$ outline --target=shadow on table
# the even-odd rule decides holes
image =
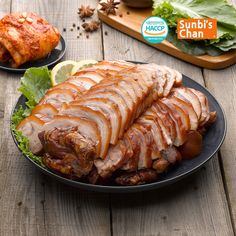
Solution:
[[[144,192],[132,193],[126,193],[120,194],[116,193],[112,194],[91,192],[77,189],[58,182],[51,178],[46,176],[43,177],[46,186],[45,190],[47,195],[48,190],[53,196],[57,190],[62,194],[64,193],[67,195],[75,195],[79,196],[83,198],[84,197],[93,199],[94,203],[101,201],[110,199],[110,203],[115,206],[124,207],[138,206],[147,205],[151,205],[157,202],[160,204],[164,202],[170,202],[176,199],[181,198],[198,191],[202,191],[201,183],[204,181],[199,181],[204,175],[207,179],[207,164],[206,168],[205,166],[194,174],[171,185],[154,190]]]

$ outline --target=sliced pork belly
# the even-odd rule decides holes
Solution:
[[[101,135],[101,151],[99,157],[104,158],[107,153],[111,137],[111,125],[109,119],[103,115],[103,113],[99,111],[96,111],[88,107],[80,105],[71,105],[63,104],[63,106],[59,113],[59,114],[64,115],[69,115],[88,119],[95,122],[99,128]]]
[[[177,135],[175,124],[170,115],[168,111],[164,109],[156,102],[155,102],[149,111],[144,114],[150,114],[150,113],[156,117],[159,124],[161,128],[162,132],[167,144],[170,145],[172,145]]]
[[[67,89],[54,89],[49,91],[48,91],[44,97],[43,97],[39,103],[40,105],[45,104],[50,104],[54,106],[56,108],[60,108],[62,104],[62,103],[67,102],[73,101],[75,99],[76,95],[71,91]]]
[[[146,126],[150,126],[151,128],[150,130],[152,134],[154,142],[152,147],[152,154],[151,156],[153,160],[158,159],[156,158],[160,157],[160,151],[164,150],[168,146],[163,136],[161,128],[159,124],[156,120],[155,116],[147,115],[143,115],[136,121],[139,123],[146,127]]]
[[[119,134],[120,139],[123,136],[125,129],[127,123],[130,118],[131,115],[126,103],[124,101],[122,97],[120,97],[120,95],[113,91],[110,91],[105,93],[99,92],[90,93],[86,95],[86,99],[95,98],[104,98],[109,100],[117,106],[120,112],[121,116],[121,126]]]
[[[120,61],[116,60],[118,61],[102,61],[98,63],[93,65],[92,67],[95,68],[101,69],[109,71],[110,70],[116,71],[120,71],[126,69],[128,69],[135,66],[133,63],[131,63],[124,61]]]
[[[191,89],[183,87],[179,88],[174,89],[174,91],[177,91],[191,103],[193,107],[196,114],[197,114],[198,120],[200,120],[201,114],[201,105],[199,99],[196,94],[193,93]]]
[[[201,106],[201,114],[199,122],[200,122],[199,126],[203,126],[209,119],[210,117],[208,101],[205,95],[202,93],[194,89],[190,88],[190,89],[198,98],[200,102]]]
[[[151,155],[152,151],[153,137],[150,131],[150,130],[144,128],[142,125],[138,124],[135,123],[132,127],[134,129],[139,133],[140,139],[140,144],[141,146],[139,156],[138,169],[151,168],[152,164],[152,160]]]
[[[55,115],[53,119],[49,122],[46,123],[42,129],[42,130],[46,132],[55,129],[55,128],[60,129],[65,129],[74,127],[78,127],[78,130],[81,135],[83,135],[83,137],[87,137],[93,141],[94,144],[95,142],[96,147],[96,151],[97,155],[99,155],[101,150],[101,133],[98,126],[94,121],[81,117],[72,116],[68,115]]]
[[[63,82],[65,83],[61,83],[55,86],[48,90],[50,91],[56,89],[67,89],[71,91],[77,95],[81,94],[82,91],[81,91],[80,87],[78,87],[75,85],[68,82]]]
[[[125,75],[123,74],[119,74],[120,77],[121,83],[120,87],[121,86],[122,86],[127,89],[128,84],[130,85],[132,84],[133,91],[135,92],[137,98],[133,100],[135,102],[136,106],[135,111],[134,109],[130,124],[132,124],[134,119],[138,117],[146,108],[150,106],[153,100],[156,99],[153,89],[153,83],[150,79],[148,82],[143,79],[144,75],[139,73],[138,74],[133,73],[133,68],[131,72]],[[130,93],[132,98],[134,97],[134,94],[133,94],[131,89],[128,89],[129,93]],[[119,78],[119,77],[115,77],[118,78]]]
[[[139,64],[138,66],[128,69],[124,71],[119,72],[117,75],[127,78],[131,78],[136,81],[137,81],[144,91],[146,93],[151,89],[155,88],[154,87],[154,84],[155,74],[153,71],[142,68],[143,69],[139,68]]]
[[[89,90],[90,88],[96,84],[98,84],[93,80],[89,78],[85,77],[70,76],[72,77],[70,77],[65,81],[68,83],[70,83],[75,85],[79,88],[80,88],[82,92]]]
[[[188,110],[183,106],[182,105],[182,100],[180,100],[181,102],[177,101],[176,102],[177,98],[175,97],[167,97],[169,98],[165,98],[161,99],[161,101],[168,105],[173,109],[177,111],[181,118],[182,122],[185,127],[186,130],[190,130],[191,128],[190,120],[188,112]]]
[[[75,73],[73,76],[80,77],[84,77],[89,78],[95,82],[96,83],[98,83],[104,79],[106,79],[107,75],[98,69],[97,70],[89,68],[89,69],[82,70]]]
[[[44,104],[35,106],[35,108],[33,109],[31,114],[34,115],[39,114],[44,115],[49,117],[53,117],[52,116],[57,114],[58,112],[58,111],[53,105],[48,103],[49,104]]]
[[[111,173],[118,169],[124,164],[126,156],[127,149],[125,145],[123,140],[121,140],[116,144],[118,145],[112,146],[110,147],[106,157],[105,160],[100,159],[96,159],[94,162],[95,165],[98,171],[99,175],[105,178],[109,177]]]
[[[141,147],[140,142],[139,134],[137,131],[137,130],[130,128],[125,134],[124,136],[125,144],[128,150],[130,155],[128,157],[125,163],[121,168],[122,170],[129,171],[134,171],[138,169],[139,155]]]
[[[138,67],[142,69],[145,68],[154,72],[155,74],[154,81],[155,87],[157,91],[159,97],[166,96],[168,96],[170,92],[173,87],[177,87],[182,85],[182,75],[177,71],[170,68],[166,66],[162,66],[154,64],[146,64],[142,65],[138,65],[140,66]]]
[[[92,92],[100,92],[105,93],[111,91],[113,91],[117,93],[124,101],[127,105],[128,108],[130,112],[133,111],[134,107],[134,103],[131,96],[130,95],[127,91],[126,89],[122,88],[123,87],[119,85],[119,80],[118,82],[117,80],[112,82],[106,81],[101,81],[103,82],[90,89],[89,93]]]
[[[100,159],[96,159],[94,163],[97,169],[99,175],[105,178],[110,177],[113,172],[122,167],[122,169],[127,170],[136,170],[138,167],[138,158],[140,147],[139,149],[138,143],[137,141],[133,142],[129,139],[129,135],[134,136],[131,135],[132,131],[132,130],[128,132],[127,132],[123,139],[118,142],[115,146],[110,146],[108,153],[105,159],[104,160]],[[137,146],[138,150],[136,148],[136,151],[134,146]]]
[[[179,146],[183,144],[185,142],[186,138],[186,131],[179,115],[176,111],[177,110],[172,109],[167,105],[165,104],[161,101],[157,101],[158,105],[167,111],[172,119],[174,121],[177,135],[176,138],[173,143],[175,146]]]
[[[133,86],[132,83],[122,79],[122,78],[118,79],[113,79],[103,80],[102,83],[101,83],[97,85],[89,91],[89,93],[93,91],[113,91],[117,92],[117,89],[120,93],[119,94],[127,104],[130,111],[131,116],[130,119],[127,124],[126,129],[131,123],[132,125],[133,121],[135,118],[136,113],[141,101],[141,97],[140,99],[136,94]],[[132,82],[136,83],[135,81]]]
[[[109,99],[103,98],[88,98],[90,99],[82,100],[80,98],[80,100],[72,102],[69,104],[76,105],[82,105],[87,106],[93,109],[101,111],[107,116],[108,116],[111,124],[112,129],[111,140],[111,144],[116,144],[119,137],[119,135],[121,124],[121,115],[118,106],[110,101]]]
[[[43,129],[43,127],[45,123],[42,119],[39,118],[34,115],[30,115],[30,116],[26,118],[22,121],[20,123],[17,127],[17,130],[21,131],[23,135],[27,137],[29,140],[29,147],[32,152],[32,153],[37,154],[42,150],[42,146],[40,141],[38,137],[38,133],[40,133]]]
[[[139,65],[139,67],[140,69],[145,68],[151,70],[155,75],[154,84],[155,82],[155,87],[157,91],[159,97],[162,97],[164,92],[164,88],[167,82],[167,80],[166,69],[162,66],[157,65],[153,63],[149,64],[147,64]]]
[[[172,96],[177,98],[179,99],[178,101],[182,100],[182,104],[185,105],[185,106],[189,115],[191,127],[191,130],[196,130],[198,126],[198,118],[197,114],[194,109],[192,103],[193,102],[191,102],[184,96],[179,92],[179,89],[175,89],[172,95]],[[187,107],[186,105],[187,103],[188,105]],[[176,101],[178,100],[176,99],[175,99]]]

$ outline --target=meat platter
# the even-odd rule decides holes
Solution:
[[[187,176],[197,170],[213,157],[223,142],[226,131],[226,121],[221,107],[216,100],[205,88],[189,78],[167,67],[161,67],[154,64],[146,64],[138,63],[137,67],[133,63],[123,62],[100,62],[97,67],[101,70],[103,66],[110,67],[114,73],[114,66],[123,67],[122,72],[112,76],[120,79],[118,85],[116,80],[103,80],[94,85],[78,99],[67,104],[63,104],[59,114],[59,120],[57,113],[46,125],[39,136],[38,144],[32,143],[31,150],[37,153],[44,149],[43,159],[47,168],[41,166],[34,162],[27,156],[26,157],[43,172],[65,183],[76,187],[99,192],[128,192],[143,191],[158,188],[175,182]],[[120,118],[129,122],[123,123],[118,120],[107,125],[111,130],[104,128],[106,122],[101,115],[96,125],[101,127],[101,144],[98,148],[96,140],[96,129],[93,123],[96,122],[96,109],[90,109],[100,102],[101,106],[109,107],[109,95],[113,95],[113,101],[119,105],[118,98],[115,91],[122,90],[124,96],[128,92],[131,96],[131,90],[124,94],[124,90],[137,85],[123,78],[125,72],[130,77],[139,79],[142,75],[133,70],[145,71],[145,86],[138,82],[143,89],[143,94],[148,86],[148,71],[159,71],[155,96],[152,89],[153,81],[150,86],[151,90],[146,91],[145,100],[128,104],[132,113],[128,116],[125,111]],[[197,156],[193,158],[184,158],[186,150],[184,144],[193,137],[189,134],[194,130],[201,135],[201,151],[195,151]],[[198,105],[191,102],[194,106],[188,106],[186,100],[184,106],[180,110],[182,95],[191,98],[197,97],[205,98],[206,109],[204,104]],[[124,137],[128,136],[130,141],[136,136],[139,150],[128,154],[132,159],[125,158],[128,152]],[[171,124],[174,120],[177,124],[172,138],[168,142],[168,134],[164,131],[167,123]],[[160,70],[170,71],[164,90],[161,91],[161,79]],[[70,139],[70,149],[72,144],[77,146],[76,152],[80,153],[76,165],[67,144]],[[58,124],[65,118],[67,123],[75,123],[79,118],[80,128],[64,126],[64,120],[62,130]],[[27,118],[19,125],[18,129],[23,131],[27,124],[36,119]],[[152,126],[152,116],[154,111],[158,113],[158,128]],[[26,98],[21,95],[14,110],[25,104]],[[78,71],[77,77],[82,74],[84,78],[87,72],[92,74],[90,69],[83,71]],[[41,107],[37,111],[41,109],[49,99],[46,95],[40,103]],[[90,125],[82,119],[94,119]],[[157,143],[157,148],[149,148],[152,143]],[[175,82],[171,78],[171,70],[175,75]],[[134,163],[134,153],[138,156],[138,160]],[[165,110],[173,109],[164,117]],[[83,123],[87,128],[86,132],[81,128]],[[109,180],[111,176],[116,177],[114,182]],[[148,131],[153,133],[147,140]],[[109,181],[99,181],[100,177]],[[88,176],[89,181],[84,179],[83,176]],[[173,131],[170,125],[169,134]],[[188,119],[183,115],[188,113]],[[183,133],[188,129],[188,135]],[[67,79],[75,82],[74,78]],[[95,100],[97,97],[96,104],[92,105]],[[17,142],[13,133],[14,142]],[[70,117],[76,115],[76,119]],[[136,91],[133,95],[135,100]],[[109,90],[106,86],[113,88]],[[163,136],[160,136],[160,129]],[[122,86],[120,80],[124,82]],[[159,142],[164,139],[164,143]],[[62,150],[59,154],[57,150]],[[121,151],[125,149],[125,154]],[[187,153],[187,157],[192,156]],[[186,106],[190,108],[185,110]],[[120,111],[122,112],[122,105]]]

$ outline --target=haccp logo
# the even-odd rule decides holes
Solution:
[[[155,44],[160,43],[164,40],[166,39],[168,32],[168,27],[166,23],[162,18],[154,16],[147,18],[143,23],[141,29],[142,34],[144,39],[149,42]]]

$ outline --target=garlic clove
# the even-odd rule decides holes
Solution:
[[[26,18],[27,17],[27,13],[25,12],[22,13],[23,18]]]
[[[32,23],[33,21],[33,19],[29,17],[27,17],[26,20],[27,22]]]
[[[22,23],[26,20],[23,18],[22,18],[18,19],[19,24],[20,23]]]

